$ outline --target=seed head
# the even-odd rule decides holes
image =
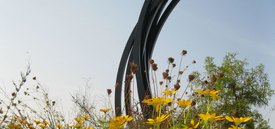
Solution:
[[[16,93],[14,92],[13,91],[11,95],[14,97],[16,96]]]
[[[174,62],[174,58],[173,57],[169,57],[168,59],[169,63],[173,63]]]
[[[129,74],[131,75],[127,75],[127,81],[131,81],[133,79],[133,75]]]
[[[191,74],[188,76],[189,82],[190,82],[195,79],[195,76]]]
[[[176,83],[174,86],[174,89],[177,90],[181,87],[179,84],[180,83]]]
[[[166,78],[170,75],[166,72],[163,72],[162,75],[163,75],[163,79],[168,79]]]
[[[150,59],[149,62],[149,64],[152,64],[150,65],[154,64],[154,60],[152,59]]]
[[[111,89],[107,89],[108,96],[109,95],[113,92],[112,91]]]
[[[183,56],[187,54],[187,51],[186,50],[182,50],[182,53],[181,53]]]
[[[155,64],[154,62],[151,66],[154,72],[155,71],[159,68],[158,67],[156,63]]]
[[[169,77],[168,75],[167,80],[169,80],[169,82],[171,82],[171,78],[172,79],[170,75]]]
[[[194,101],[192,101],[191,106],[195,106],[196,104],[196,102]]]
[[[136,74],[138,70],[138,65],[134,63],[131,63],[130,66],[131,72],[134,74]]]
[[[176,67],[176,64],[174,63],[171,65],[174,67]]]

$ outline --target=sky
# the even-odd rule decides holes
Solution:
[[[101,100],[102,96],[106,96],[106,89],[110,88],[114,89],[116,75],[121,55],[131,32],[137,21],[142,5],[144,1],[136,0],[134,1],[124,0],[117,1],[111,0],[25,0],[0,0],[0,87],[8,91],[12,88],[12,81],[18,81],[20,78],[20,72],[24,72],[28,64],[30,64],[32,72],[31,76],[36,76],[38,80],[49,93],[52,98],[58,100],[65,109],[71,104],[71,95],[77,93],[87,85],[90,87],[91,94],[99,97],[93,97],[94,101]],[[159,67],[164,70],[166,65],[166,59],[171,56],[180,59],[180,52],[184,49],[188,51],[188,56],[183,60],[186,65],[194,59],[198,62],[192,69],[203,71],[203,64],[205,56],[211,56],[215,57],[215,62],[219,64],[226,53],[231,52],[237,52],[240,59],[246,59],[249,63],[249,67],[254,67],[261,63],[265,65],[265,70],[268,75],[273,89],[275,89],[275,59],[275,1],[271,0],[244,0],[240,1],[236,0],[195,0],[181,0],[177,6],[169,17],[160,34],[154,52],[153,57],[160,66]],[[269,111],[272,107],[265,107],[263,113],[265,119],[275,119],[275,113]],[[275,105],[275,98],[270,101],[271,106]],[[269,123],[274,127],[275,123]]]

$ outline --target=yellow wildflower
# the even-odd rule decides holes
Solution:
[[[86,114],[82,116],[84,119],[88,119],[89,117],[89,115],[86,115]]]
[[[79,117],[74,119],[77,123],[80,123],[84,121],[84,118]]]
[[[45,129],[46,127],[46,125],[42,124],[41,124],[38,126],[42,129]]]
[[[89,127],[84,128],[86,129],[95,129],[93,127],[89,126]]]
[[[190,99],[188,100],[179,100],[176,102],[180,107],[184,107],[188,106],[192,104],[192,100]]]
[[[112,109],[110,108],[103,108],[105,109],[100,109],[101,112],[106,113]]]
[[[58,129],[62,129],[64,126],[62,124],[58,124],[56,126]]]
[[[157,124],[159,124],[168,118],[170,116],[167,114],[162,114],[162,115],[153,119],[151,118],[147,119],[147,122],[145,123],[150,124],[154,124],[152,125]]]
[[[225,119],[229,121],[229,122],[233,122],[237,125],[242,124],[240,123],[244,123],[250,120],[252,118],[250,117],[243,117],[237,118],[233,117],[225,116]]]
[[[37,125],[41,123],[42,122],[38,120],[34,120],[34,121]]]
[[[18,125],[16,124],[12,123],[8,125],[9,129],[22,129],[24,128],[20,125]]]
[[[216,116],[216,113],[210,114],[208,112],[205,114],[199,114],[200,119],[202,119],[204,121],[212,120],[216,121],[223,120],[222,116]]]
[[[48,123],[49,125],[49,122],[45,120],[43,120],[41,124],[47,125]]]
[[[83,128],[83,124],[80,124],[78,123],[76,124],[71,127],[75,128],[79,129],[77,128]]]
[[[167,89],[162,92],[166,95],[167,95],[171,96],[175,94],[176,94],[177,91],[175,89],[171,90],[169,90]]]
[[[199,121],[195,124],[194,120],[192,119],[191,118],[190,125],[189,124],[188,129],[197,129],[199,125],[200,122]]]
[[[153,97],[155,98],[147,99],[143,100],[142,102],[147,104],[148,105],[153,105],[155,108],[156,112],[158,112],[160,108],[161,105],[164,105],[169,103],[173,101],[172,100],[171,98],[157,97]]]
[[[123,128],[125,123],[130,121],[134,118],[132,117],[127,115],[125,116],[118,116],[114,118],[110,121],[109,128],[110,129],[118,129]]]
[[[212,97],[214,99],[218,99],[219,97],[218,92],[219,94],[219,90],[212,90],[206,89],[208,90],[196,90],[195,92],[202,95],[208,95]]]

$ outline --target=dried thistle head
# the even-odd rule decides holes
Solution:
[[[206,84],[208,84],[208,81],[206,80],[203,82]]]
[[[131,81],[133,79],[133,75],[132,74],[128,74],[130,75],[127,75],[127,81]]]
[[[195,79],[195,76],[191,74],[188,76],[189,82],[190,82]]]
[[[14,92],[13,91],[11,95],[14,97],[16,97],[16,93]]]
[[[173,68],[176,67],[176,64],[174,63],[172,64]]]
[[[112,90],[111,89],[107,89],[107,93],[109,96],[112,92]]]
[[[163,75],[163,79],[168,79],[166,78],[170,75],[166,72],[163,72],[162,75]]]
[[[152,64],[150,65],[154,64],[154,60],[152,59],[150,59],[149,62],[149,64]]]
[[[159,68],[158,67],[156,63],[155,64],[154,62],[151,66],[154,72],[155,71]]]
[[[138,65],[134,63],[131,63],[130,65],[130,69],[133,74],[136,74],[138,70]]]
[[[172,78],[170,75],[169,77],[168,75],[167,80],[169,80],[170,83]]]
[[[183,55],[183,56],[187,54],[187,51],[186,50],[182,50],[181,55]]]
[[[174,62],[174,58],[173,57],[169,57],[168,60],[169,63],[173,63]]]
[[[179,84],[180,83],[176,83],[174,86],[174,89],[177,90],[181,87]]]

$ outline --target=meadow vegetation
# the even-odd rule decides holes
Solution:
[[[119,129],[123,128],[144,129],[242,129],[270,129],[268,123],[256,109],[255,107],[268,106],[268,102],[274,93],[269,83],[267,74],[264,71],[264,66],[260,65],[250,69],[247,68],[248,63],[244,60],[237,59],[237,54],[228,53],[224,58],[223,63],[219,66],[214,63],[214,58],[208,56],[205,61],[205,73],[200,73],[196,71],[186,75],[188,68],[197,63],[196,60],[187,65],[182,64],[182,59],[187,55],[187,51],[183,50],[178,65],[173,57],[169,57],[167,61],[167,68],[159,75],[158,64],[152,59],[148,62],[150,66],[151,84],[153,96],[151,98],[147,98],[140,102],[135,98],[135,72],[138,66],[132,62],[131,67],[131,72],[126,80],[130,83],[131,89],[130,95],[132,100],[130,115],[115,116],[111,100],[112,93],[112,89],[107,89],[106,95],[108,96],[107,102],[109,106],[97,109],[95,105],[91,104],[85,95],[78,95],[72,96],[72,100],[76,107],[76,113],[72,120],[66,120],[63,114],[57,109],[57,102],[49,98],[48,94],[37,80],[37,77],[30,77],[30,67],[28,67],[25,73],[21,73],[21,79],[19,83],[13,83],[14,89],[12,93],[7,93],[1,88],[0,111],[0,128],[7,129],[109,129]],[[153,109],[152,113],[149,118],[144,118],[142,111],[140,107],[140,103],[144,103]],[[35,85],[26,85],[26,81],[34,81]],[[31,101],[32,105],[27,104]]]

